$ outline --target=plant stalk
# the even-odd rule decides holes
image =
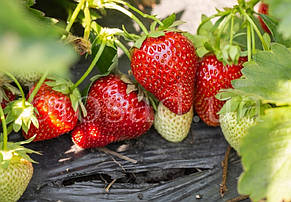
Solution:
[[[248,22],[252,25],[259,38],[262,43],[264,50],[269,50],[268,46],[261,33],[258,28],[253,21],[249,16],[249,15],[244,12],[243,14],[246,18]]]
[[[90,73],[91,72],[98,61],[103,52],[104,48],[105,48],[106,42],[107,41],[103,40],[100,46],[98,51],[90,65],[86,71],[80,79],[72,86],[71,91],[72,91],[80,85]]]
[[[248,57],[248,61],[251,61],[252,57],[252,45],[251,30],[251,26],[249,22],[247,25],[247,45]]]
[[[126,54],[129,59],[130,60],[131,60],[131,56],[129,51],[120,41],[116,39],[115,42],[118,47],[122,49],[125,54]]]
[[[3,132],[3,142],[2,149],[5,151],[7,151],[8,148],[7,147],[8,138],[7,129],[6,121],[2,106],[0,104],[0,115],[2,124]]]
[[[106,4],[104,4],[104,6],[105,8],[117,10],[123,13],[135,21],[140,27],[143,32],[147,35],[148,35],[148,31],[146,27],[144,25],[134,14],[122,7],[116,4],[110,3]]]
[[[33,90],[28,99],[28,102],[31,103],[33,99],[39,90],[41,86],[45,80],[48,74],[48,71],[46,71],[42,76]]]
[[[229,42],[231,46],[233,43],[233,37],[234,33],[233,35],[234,20],[234,16],[232,14],[231,21],[230,34],[230,42]]]
[[[256,42],[254,29],[252,25],[249,26],[251,26],[251,30],[252,44],[252,54],[254,55],[256,52]]]
[[[90,35],[91,22],[91,18],[89,6],[88,1],[86,1],[85,10],[84,8],[85,22],[84,37],[82,37],[86,40],[88,40]]]
[[[162,26],[164,25],[159,19],[154,16],[146,14],[141,11],[130,4],[126,2],[122,1],[116,1],[128,7],[143,17],[146,18],[150,19],[157,22],[158,24]]]
[[[18,81],[13,74],[9,73],[10,72],[6,72],[4,73],[8,76],[14,81],[18,88],[21,94],[22,99],[23,103],[24,104],[26,100],[25,94],[23,90],[23,89]]]
[[[78,4],[73,13],[70,19],[68,24],[67,25],[65,30],[67,31],[65,32],[69,32],[72,26],[75,21],[75,20],[77,17],[84,4],[86,0],[81,0]]]

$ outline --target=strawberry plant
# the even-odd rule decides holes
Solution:
[[[208,126],[220,126],[225,138],[242,159],[243,172],[239,179],[238,186],[238,193],[248,195],[254,201],[290,201],[290,136],[291,92],[290,87],[291,75],[290,28],[289,24],[291,4],[284,0],[265,0],[263,5],[269,5],[268,12],[261,6],[257,13],[254,8],[260,0],[239,0],[233,7],[219,10],[212,16],[203,15],[196,34],[192,35],[177,28],[182,22],[176,20],[176,15],[172,14],[162,21],[155,16],[145,14],[126,1],[120,0],[87,0],[61,1],[69,15],[65,25],[34,8],[34,1],[24,0],[20,4],[17,0],[0,1],[0,68],[1,72],[0,85],[0,113],[3,130],[0,143],[0,201],[17,201],[26,188],[33,174],[32,161],[27,154],[38,152],[23,148],[22,144],[54,138],[71,131],[72,141],[77,145],[85,149],[105,146],[114,142],[138,138],[153,126],[162,137],[171,142],[180,142],[186,138],[190,131],[194,110]],[[115,10],[125,15],[134,21],[140,29],[140,35],[128,32],[125,26],[115,27],[102,27],[97,20],[105,17],[108,10]],[[69,68],[79,56],[90,62],[84,73],[73,82],[69,78]],[[121,49],[130,61],[130,78],[119,71],[117,49]],[[8,134],[21,131],[27,140],[22,142],[8,142]],[[91,83],[83,95],[87,97],[84,104],[78,87],[92,75]],[[144,20],[152,21],[148,29],[144,24]]]

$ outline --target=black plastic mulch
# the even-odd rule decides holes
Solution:
[[[219,194],[219,185],[222,179],[222,170],[221,165],[227,145],[219,128],[211,128],[202,123],[193,123],[192,128],[187,139],[182,142],[177,144],[168,142],[160,137],[153,128],[146,134],[135,140],[117,143],[109,145],[108,148],[115,152],[123,148],[124,151],[119,153],[130,158],[137,160],[136,164],[102,152],[97,149],[85,150],[80,150],[72,143],[69,133],[58,138],[48,141],[32,143],[29,147],[42,152],[42,156],[32,156],[39,164],[34,165],[35,170],[33,178],[27,190],[20,201],[62,201],[66,202],[91,201],[209,201],[226,201],[237,196],[236,186],[238,178],[242,170],[241,169],[240,161],[235,152],[231,152],[227,185],[228,183],[228,191],[222,199]],[[108,192],[106,192],[106,187],[115,179]]]

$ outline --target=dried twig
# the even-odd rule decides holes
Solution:
[[[125,168],[112,156],[111,155],[112,160],[120,167],[121,167],[121,169],[125,172],[126,172]]]
[[[110,154],[119,158],[130,162],[136,164],[137,162],[137,160],[135,160],[123,155],[108,149],[109,148],[104,147],[102,148],[98,148],[98,150],[105,153]]]
[[[113,179],[111,182],[105,189],[106,192],[109,192],[109,190],[114,183],[115,183],[117,179]]]
[[[221,197],[223,197],[225,192],[227,191],[227,189],[226,182],[227,178],[228,162],[229,156],[231,149],[231,148],[232,147],[228,146],[226,151],[225,154],[224,160],[222,162],[223,173],[222,174],[222,183],[220,185],[220,191],[219,189]]]
[[[237,202],[248,199],[250,197],[247,195],[241,195],[237,197],[229,200],[226,201],[228,202]]]

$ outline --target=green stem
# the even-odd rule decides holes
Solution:
[[[3,132],[3,145],[2,149],[5,151],[7,151],[8,148],[7,147],[8,138],[7,129],[6,121],[2,106],[0,104],[0,115],[2,124]]]
[[[251,35],[252,39],[252,54],[254,55],[256,52],[256,42],[254,29],[252,25],[250,25],[251,27],[251,33],[252,37]]]
[[[45,80],[48,74],[48,70],[47,72],[45,72],[42,76],[33,90],[31,94],[28,99],[28,101],[30,104],[37,93],[41,86]]]
[[[219,28],[218,34],[216,40],[216,47],[219,48],[220,48],[220,41],[223,30],[225,29],[232,17],[232,15],[228,15],[230,16],[227,16],[225,20],[220,24],[218,30]]]
[[[120,41],[116,39],[115,42],[118,47],[122,49],[125,54],[126,54],[130,61],[131,59],[131,55],[129,51]]]
[[[84,10],[85,20],[84,38],[86,40],[88,40],[90,35],[91,22],[91,18],[89,6],[88,1],[86,1],[86,5]]]
[[[252,55],[252,47],[251,40],[252,42],[251,35],[251,29],[250,25],[251,26],[249,22],[247,25],[247,45],[248,57],[248,61],[251,61]]]
[[[248,6],[249,4],[251,8],[252,8],[261,0],[251,0],[248,2]]]
[[[109,4],[104,4],[104,6],[105,8],[117,10],[123,13],[135,21],[140,27],[145,34],[148,35],[148,31],[142,22],[133,14],[131,12],[120,6],[112,3],[107,3]]]
[[[204,24],[213,19],[217,17],[220,17],[225,16],[229,14],[230,14],[231,11],[226,11],[224,12],[218,13],[211,16],[203,20],[200,24],[197,29],[197,33],[199,33],[200,29]]]
[[[117,2],[129,7],[131,9],[140,15],[145,18],[151,19],[155,21],[160,25],[162,26],[164,25],[159,19],[154,16],[146,14],[141,11],[130,4],[126,2],[122,1],[117,1]]]
[[[13,124],[9,124],[7,128],[7,135],[9,135],[13,130]]]
[[[70,19],[68,24],[67,25],[65,30],[68,32],[69,32],[72,26],[75,21],[75,20],[77,17],[84,4],[86,0],[81,0],[78,4],[73,13]]]
[[[244,12],[243,14],[246,18],[248,22],[252,25],[259,38],[262,43],[264,50],[269,50],[268,46],[261,33],[256,25],[253,21],[249,16],[249,15]]]
[[[80,85],[90,73],[91,72],[98,61],[103,52],[104,48],[105,48],[106,42],[107,41],[103,40],[101,45],[100,46],[98,51],[90,65],[86,71],[80,79],[72,86],[71,91],[72,91]]]
[[[17,86],[21,94],[22,99],[23,103],[24,104],[26,100],[24,91],[23,90],[23,89],[18,81],[13,74],[9,73],[10,72],[5,72],[5,74],[11,78]]]
[[[231,46],[233,42],[233,38],[234,32],[233,34],[234,20],[234,15],[232,15],[231,20],[230,34],[230,42],[229,42]]]

